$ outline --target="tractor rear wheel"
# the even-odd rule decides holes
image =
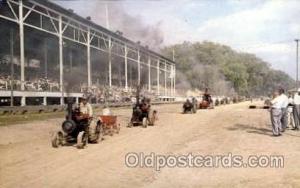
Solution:
[[[97,122],[97,123],[90,124],[89,131],[89,142],[94,143],[98,143],[98,142],[100,138],[100,142],[102,140],[103,136],[103,128],[101,123]]]

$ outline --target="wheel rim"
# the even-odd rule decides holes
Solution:
[[[87,140],[86,135],[87,134],[83,131],[79,133],[77,137],[77,148],[82,149],[80,148],[84,148],[84,145],[85,147]]]

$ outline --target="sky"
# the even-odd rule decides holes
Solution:
[[[93,21],[107,28],[105,5],[108,7],[109,29],[122,31],[127,38],[148,43],[150,47],[157,45],[165,46],[180,43],[187,41],[193,42],[210,41],[227,45],[240,52],[244,52],[253,53],[267,62],[274,68],[285,72],[295,78],[296,72],[296,45],[295,38],[300,38],[300,0],[118,0],[112,1],[90,0],[51,0],[54,2],[66,8],[71,8],[78,14],[85,17],[90,15]]]

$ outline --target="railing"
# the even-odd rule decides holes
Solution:
[[[14,115],[18,114],[37,113],[43,113],[48,112],[46,113],[53,112],[61,112],[66,111],[66,105],[60,106],[62,105],[52,105],[50,106],[28,106],[8,107],[0,107],[0,115]],[[127,107],[131,107],[132,105],[132,103],[122,103],[118,102],[120,103],[111,103],[110,102],[109,107],[114,108]],[[152,105],[172,104],[180,104],[183,102],[178,102],[170,101],[172,102],[162,101],[156,101],[158,102],[153,102]],[[100,109],[104,107],[104,104],[96,104],[92,105],[94,109]]]

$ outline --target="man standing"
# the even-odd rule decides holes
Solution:
[[[289,98],[288,96],[289,101],[288,110],[288,124],[287,129],[291,124],[291,128],[294,129],[295,127],[294,115],[293,114],[294,100],[292,94],[293,93],[289,93]]]
[[[278,91],[275,91],[273,97],[274,98],[270,101],[271,105],[270,112],[272,126],[273,136],[281,136],[281,125],[282,109],[281,111],[282,105],[279,93]]]
[[[289,100],[287,96],[286,97],[284,89],[280,88],[279,90],[280,100],[282,107],[281,105],[282,115],[281,120],[282,130],[280,131],[284,132],[288,125],[288,110],[287,112],[288,108]]]
[[[299,88],[297,93],[294,96],[294,106],[293,111],[295,124],[295,128],[292,130],[299,130],[299,126],[300,120],[299,122],[300,114],[300,88]]]

